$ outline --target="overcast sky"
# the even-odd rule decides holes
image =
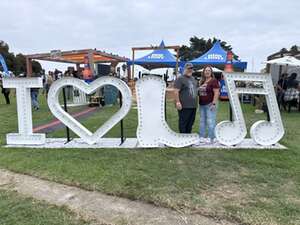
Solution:
[[[172,0],[168,1],[158,0],[74,0],[1,0],[0,7],[0,38],[7,42],[14,53],[22,53],[26,54],[48,52],[54,49],[69,50],[87,48],[96,48],[124,56],[131,57],[131,46],[143,46],[156,45],[164,38],[166,45],[187,45],[190,37],[195,35],[199,37],[209,38],[214,36],[231,44],[235,53],[239,55],[242,60],[248,61],[248,71],[252,71],[252,62],[254,58],[254,70],[257,71],[263,67],[261,63],[269,55],[279,50],[283,47],[289,47],[295,44],[300,45],[300,0],[287,0],[283,1],[267,0],[237,0],[233,1],[217,0],[204,1],[200,0]],[[50,67],[48,63],[43,66]]]

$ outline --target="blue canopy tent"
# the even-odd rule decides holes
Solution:
[[[3,76],[9,76],[9,73],[8,68],[5,61],[3,56],[0,54],[0,65],[2,66],[3,72]]]
[[[139,65],[149,70],[155,69],[158,68],[175,68],[177,63],[176,59],[172,53],[167,49],[165,49],[165,45],[163,40],[159,46],[159,48],[154,50],[150,53],[145,56],[142,57],[137,59],[128,61],[127,64],[129,66],[134,64],[135,65]]]
[[[195,59],[190,61],[193,65],[224,65],[226,64],[227,52],[222,47],[220,42],[218,41],[217,40],[211,49],[201,56]],[[235,60],[234,58],[233,63],[233,67],[241,70],[245,70],[247,67],[247,62],[243,62],[239,60]]]

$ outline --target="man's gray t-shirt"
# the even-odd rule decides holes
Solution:
[[[179,89],[179,98],[182,105],[182,108],[197,108],[197,82],[194,77],[190,76],[182,75],[183,76],[179,76],[176,80],[174,86],[177,89]]]

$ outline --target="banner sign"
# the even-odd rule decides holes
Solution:
[[[220,99],[228,99],[228,93],[227,88],[225,82],[225,81],[226,80],[222,79],[218,82],[220,83]]]
[[[9,76],[9,72],[5,61],[2,55],[0,53],[0,64],[2,65],[3,71],[5,75],[5,76]]]

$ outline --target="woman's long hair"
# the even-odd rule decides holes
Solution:
[[[203,69],[201,76],[200,85],[204,84],[204,83],[206,80],[206,78],[204,74],[206,69],[206,68],[210,68],[211,72],[211,78],[214,79],[214,75],[212,67],[210,65],[206,65]]]

